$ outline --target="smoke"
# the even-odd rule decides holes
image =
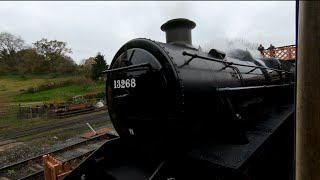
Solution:
[[[208,28],[206,29],[197,29],[193,30],[192,39],[194,47],[198,48],[205,52],[208,52],[212,49],[216,49],[221,50],[227,53],[235,49],[240,49],[245,51],[249,51],[253,57],[260,57],[260,53],[257,49],[260,44],[251,42],[242,38],[238,38],[236,37],[238,33],[229,33],[225,30],[229,28],[225,24],[224,20],[220,19],[215,19],[214,23],[210,21],[203,21],[202,16],[202,9],[205,7],[199,8],[194,8],[197,3],[188,1],[174,1],[169,4],[161,3],[157,3],[160,13],[157,18],[164,23],[171,19],[180,18],[186,18],[191,20],[199,24],[201,28]],[[144,28],[151,32],[159,31],[159,29],[153,27],[157,26],[160,28],[159,24],[150,23],[148,27]],[[161,34],[160,39],[164,41],[164,34]],[[195,31],[202,32],[196,36]],[[219,11],[219,9],[211,9],[212,10]],[[234,19],[230,21],[234,23]],[[219,23],[219,27],[215,26]],[[202,37],[205,33],[206,37]]]
[[[193,2],[183,1],[174,1],[169,4],[161,4],[160,9],[160,14],[167,20],[173,19],[176,18],[192,18],[193,10]]]
[[[192,7],[193,2],[173,1],[169,2],[171,3],[165,2],[143,2],[143,7],[147,8],[149,13],[145,12],[138,12],[144,14],[141,16],[146,16],[151,20],[146,22],[148,23],[141,23],[139,19],[139,21],[133,20],[137,22],[135,24],[139,23],[139,26],[135,29],[140,30],[135,34],[137,38],[138,37],[150,38],[161,42],[165,42],[165,33],[160,30],[161,25],[165,23],[169,20],[177,18],[186,18],[192,20],[194,20],[193,16],[194,16],[193,10]]]
[[[261,53],[257,50],[259,45],[258,43],[254,43],[244,39],[240,38],[231,38],[233,39],[225,38],[216,38],[215,40],[211,41],[207,41],[202,45],[200,45],[201,49],[205,52],[209,52],[211,48],[212,49],[217,49],[226,52],[227,56],[232,54],[233,57],[234,53],[238,52],[249,51],[253,58],[261,58]],[[238,50],[243,50],[241,51],[236,51]]]

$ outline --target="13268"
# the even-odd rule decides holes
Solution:
[[[114,80],[114,89],[121,88],[134,88],[136,85],[136,81],[133,77],[132,79],[128,79]]]

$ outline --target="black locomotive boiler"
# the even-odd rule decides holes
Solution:
[[[186,19],[173,19],[162,25],[160,29],[166,32],[166,44],[148,39],[133,39],[122,46],[116,54],[108,70],[107,83],[107,100],[109,113],[113,124],[120,138],[115,141],[107,143],[90,157],[104,156],[106,160],[96,168],[98,164],[87,166],[94,161],[88,161],[69,176],[76,177],[82,173],[94,179],[101,176],[116,179],[184,179],[195,178],[224,179],[271,178],[264,171],[270,161],[278,160],[277,164],[282,166],[284,172],[290,172],[292,165],[292,158],[293,102],[293,82],[291,73],[284,69],[281,61],[274,59],[253,58],[249,52],[240,50],[234,50],[228,54],[212,48],[208,53],[196,48],[192,45],[191,30],[195,27],[195,23]],[[281,173],[277,177],[290,177],[290,173]]]

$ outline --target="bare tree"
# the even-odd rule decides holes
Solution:
[[[11,56],[18,51],[22,49],[24,45],[24,41],[20,36],[16,36],[10,33],[6,32],[1,32],[0,35],[0,58],[4,58],[7,56]]]

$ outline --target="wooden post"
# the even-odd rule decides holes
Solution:
[[[71,167],[69,162],[65,162],[67,163],[63,164],[63,168],[62,173],[61,172],[58,176],[58,179],[62,179],[68,175],[71,171]]]
[[[72,168],[74,168],[78,165],[79,161],[76,159],[75,159],[72,164],[72,166],[71,164]]]
[[[287,54],[288,52],[287,60],[292,60],[293,59],[292,54],[292,47],[291,46],[287,48]]]
[[[73,169],[78,165],[79,161],[76,159],[72,161],[72,165],[70,162],[67,162],[63,164],[60,161],[49,155],[44,155],[43,158],[44,175],[44,179],[47,180],[58,180],[62,179],[69,174],[70,174],[71,170],[72,169]]]
[[[274,49],[270,49],[270,57],[275,57],[275,51],[274,53],[275,50]]]
[[[313,180],[320,179],[320,51],[319,53],[320,45],[320,1],[299,1],[298,39],[297,76],[296,115],[296,180]]]
[[[50,161],[48,159],[48,155],[44,155],[42,159],[43,159],[44,174],[44,179],[46,180],[50,180],[50,173],[47,162]]]

